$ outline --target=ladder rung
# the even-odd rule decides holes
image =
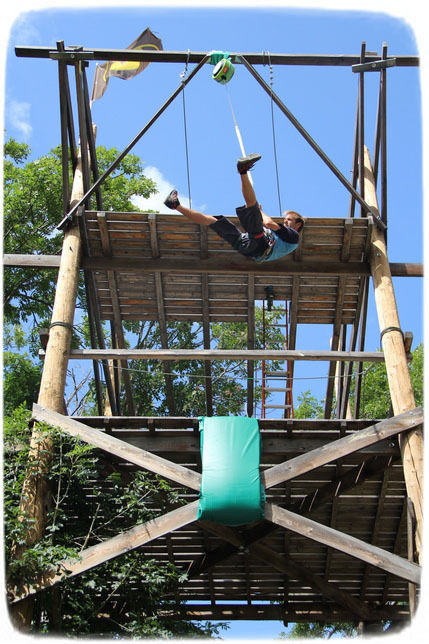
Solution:
[[[287,409],[292,407],[292,405],[271,405],[267,404],[263,406],[266,408],[277,409]]]
[[[287,324],[265,324],[266,327],[279,328],[284,328],[288,326]]]
[[[272,388],[266,387],[263,389],[267,392],[286,392],[291,391],[291,388]]]
[[[289,373],[284,371],[280,371],[282,372],[265,372],[265,376],[272,377],[278,377],[287,378],[289,377]]]

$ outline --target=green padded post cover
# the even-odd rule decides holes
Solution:
[[[237,526],[263,519],[264,515],[263,510],[265,499],[261,486],[259,469],[260,463],[261,440],[257,419],[245,417],[201,417],[199,421],[202,464],[202,477],[198,515],[198,519],[213,521],[226,525]]]

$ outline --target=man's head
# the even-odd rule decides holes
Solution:
[[[294,211],[288,210],[290,211],[285,211],[284,216],[284,225],[295,230],[299,233],[301,233],[304,227],[305,223],[305,218],[298,213]]]

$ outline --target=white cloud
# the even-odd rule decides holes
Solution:
[[[149,198],[145,199],[139,196],[133,197],[132,201],[140,212],[144,212],[147,210],[153,210],[162,213],[169,213],[174,212],[167,208],[163,203],[168,195],[175,187],[168,179],[163,176],[159,169],[153,166],[146,166],[144,170],[144,175],[155,182],[159,193],[153,195]],[[189,200],[187,196],[179,192],[179,200],[182,205],[189,207]],[[203,211],[206,206],[199,206],[197,210]]]
[[[9,100],[8,102],[5,116],[13,128],[15,128],[22,135],[24,139],[28,141],[32,133],[32,127],[30,123],[30,110],[31,106],[30,103],[24,102],[20,102],[13,100]]]
[[[36,45],[40,44],[41,40],[40,34],[33,21],[37,14],[31,13],[21,13],[14,22],[11,29],[11,40],[17,45],[30,45],[28,44]]]

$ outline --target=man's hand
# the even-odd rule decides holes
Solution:
[[[263,212],[261,204],[259,204],[259,206],[261,213],[263,221],[264,226],[269,229],[273,230],[277,230],[281,227],[274,220]]]

